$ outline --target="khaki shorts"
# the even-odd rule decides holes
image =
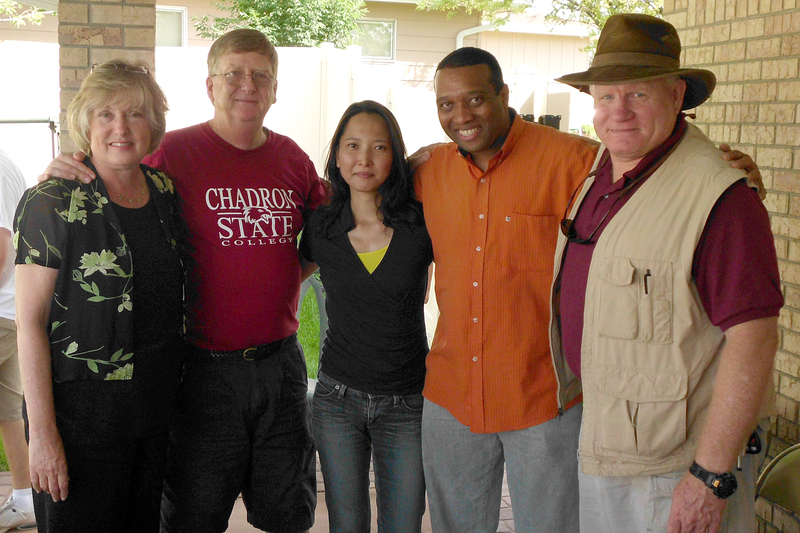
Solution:
[[[23,400],[22,387],[17,349],[17,335],[15,321],[0,317],[0,420],[7,421],[20,420],[22,416],[22,404]]]
[[[672,493],[687,471],[682,471],[660,475],[625,476],[615,477],[591,476],[579,471],[581,533],[638,533],[643,532],[666,533],[672,505]],[[742,470],[733,469],[738,485],[737,491],[728,499],[719,529],[720,533],[750,533],[756,530],[755,495],[755,485],[766,450],[765,444],[759,454],[742,456]],[[762,443],[766,443],[765,435],[769,425],[769,419],[763,419],[757,429]]]

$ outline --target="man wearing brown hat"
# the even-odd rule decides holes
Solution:
[[[593,95],[596,131],[603,143],[593,169],[564,218],[556,254],[554,310],[559,311],[550,333],[554,351],[563,356],[585,387],[580,449],[580,529],[585,532],[675,532],[755,531],[753,482],[763,455],[759,429],[773,410],[771,374],[777,343],[777,318],[782,302],[775,250],[766,210],[741,173],[722,162],[713,144],[681,112],[704,103],[715,87],[715,76],[707,70],[679,68],[680,42],[674,27],[666,22],[646,15],[617,15],[609,18],[600,36],[597,53],[589,70],[558,79]]]

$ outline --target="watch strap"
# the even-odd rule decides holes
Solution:
[[[695,462],[690,467],[689,472],[704,483],[718,498],[725,499],[731,496],[737,489],[737,484],[735,476],[730,472],[726,472],[719,474],[707,471]]]
[[[713,490],[714,486],[711,484],[716,476],[717,475],[706,470],[694,461],[690,467],[689,472],[694,476],[700,480],[707,486]]]

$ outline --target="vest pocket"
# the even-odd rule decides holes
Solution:
[[[599,335],[607,337],[632,340],[637,338],[639,329],[639,318],[638,287],[634,282],[636,278],[636,270],[628,258],[611,258],[601,266],[599,276],[601,280],[599,306],[597,318],[597,324]]]
[[[639,370],[631,370],[608,366],[601,366],[597,369],[596,388],[599,414],[596,418],[598,423],[599,445],[606,450],[617,454],[634,455],[643,460],[652,459],[656,460],[667,456],[686,440],[686,421],[688,374],[682,372]]]
[[[600,281],[600,294],[597,318],[597,329],[600,336],[619,339],[636,340],[648,343],[667,344],[672,342],[672,264],[668,262],[634,259],[623,257],[612,257],[606,259],[598,268],[598,277]]]

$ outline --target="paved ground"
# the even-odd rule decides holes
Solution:
[[[254,533],[259,531],[247,523],[245,508],[240,497],[236,503],[226,533]],[[324,490],[321,476],[318,472],[318,505],[316,511],[316,522],[310,533],[328,533],[328,520],[324,497]],[[501,507],[500,524],[497,533],[507,533],[514,532],[514,524],[507,484],[504,483]],[[9,494],[11,490],[11,481],[9,472],[1,472],[0,477],[0,496],[3,496],[0,502],[3,501],[5,495]],[[370,493],[372,501],[373,531],[377,531],[375,519],[376,515],[375,496],[374,486],[371,485]],[[430,520],[426,512],[423,522],[422,533],[431,533]],[[36,529],[29,529],[28,533],[36,532]]]

